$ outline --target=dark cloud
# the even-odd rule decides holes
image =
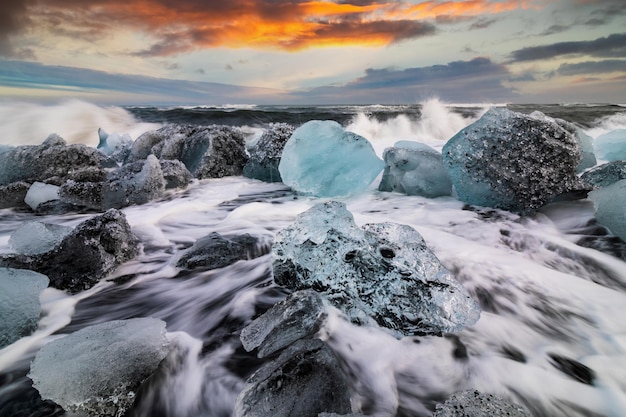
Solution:
[[[30,0],[9,0],[0,2],[0,56],[27,59],[34,58],[32,50],[16,47],[14,44],[12,36],[20,32],[30,22],[27,11],[29,5],[34,2]]]
[[[583,23],[586,25],[595,27],[605,25],[611,22],[615,18],[622,15],[626,15],[626,8],[623,0],[604,0],[596,2],[585,2],[588,4],[590,3],[594,5],[598,4],[599,8],[594,10],[589,13],[589,18]]]
[[[620,72],[626,72],[626,60],[605,60],[601,61],[590,61],[570,64],[570,63],[560,65],[556,71],[559,75],[563,75],[567,76],[571,75],[592,74]]]
[[[480,18],[469,27],[470,30],[484,29],[490,26],[496,22],[496,19]]]
[[[599,57],[626,57],[626,32],[619,34],[615,34],[590,41],[582,41],[562,42],[540,46],[522,48],[511,53],[512,61],[516,62],[525,61],[529,61],[552,58],[565,55],[585,55]]]
[[[570,29],[570,26],[562,25],[555,24],[546,29],[545,31],[540,34],[540,36],[546,36],[558,33],[561,33],[566,31]]]

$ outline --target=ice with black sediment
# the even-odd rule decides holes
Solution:
[[[386,164],[381,181],[378,188],[381,191],[394,191],[411,195],[418,195],[431,198],[452,195],[452,183],[443,164],[441,154],[430,146],[417,142],[401,141],[396,143],[394,147],[385,149],[383,156]]]
[[[468,390],[454,394],[443,403],[437,405],[433,417],[490,417],[499,416],[522,417],[532,417],[529,411],[521,406],[494,395],[480,392],[476,390]]]
[[[318,204],[298,216],[294,224],[278,232],[272,250],[274,279],[277,283],[293,290],[313,289],[346,314],[354,324],[377,325],[390,331],[397,337],[410,335],[458,331],[478,320],[481,311],[476,303],[428,248],[420,234],[410,226],[394,223],[375,223],[358,227],[344,203],[330,202]]]
[[[41,312],[40,295],[48,285],[49,281],[46,276],[30,270],[7,268],[0,268],[0,323],[0,349],[25,336],[29,335],[37,328]]]
[[[269,246],[268,242],[263,242],[260,238],[247,234],[239,235],[231,237],[226,237],[216,232],[213,232],[199,239],[189,248],[182,253],[176,264],[177,267],[189,269],[200,267],[209,269],[220,268],[230,265],[239,260],[252,259],[266,254],[269,250]]]
[[[479,119],[453,136],[442,148],[443,160],[459,198],[469,204],[498,208],[521,213],[532,212],[563,194],[572,193],[584,193],[588,189],[575,173],[581,159],[580,146],[570,133],[548,118],[533,117],[501,108],[492,108]]]
[[[281,182],[282,179],[278,168],[284,147],[296,128],[286,123],[276,123],[270,125],[250,150],[250,158],[243,169],[243,175],[249,178],[252,178],[267,182]]]
[[[285,145],[279,165],[279,172],[284,183],[296,191],[308,195],[320,197],[335,197],[351,195],[365,190],[384,168],[384,162],[378,158],[370,142],[365,138],[352,132],[345,131],[338,122],[313,120],[303,124],[295,130]]]
[[[105,417],[115,417],[123,415],[128,410],[135,400],[137,390],[143,381],[155,372],[159,364],[169,352],[169,342],[166,336],[166,323],[155,318],[136,318],[132,319],[111,321],[87,327],[48,343],[39,350],[31,365],[29,376],[42,398],[51,400],[60,405],[67,411],[81,415]]]
[[[581,179],[594,187],[601,188],[612,184],[620,180],[626,179],[626,161],[612,161],[593,168],[585,172],[581,175]]]

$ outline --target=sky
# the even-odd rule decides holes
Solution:
[[[450,103],[626,103],[626,0],[335,0],[135,0],[14,0],[0,2],[0,102],[27,101],[45,103],[75,98],[101,104],[136,105],[301,104],[413,104],[435,97]]]

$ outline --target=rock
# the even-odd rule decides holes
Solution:
[[[626,129],[616,129],[599,136],[595,139],[593,144],[596,154],[600,159],[608,161],[626,160]]]
[[[351,412],[349,390],[347,380],[341,372],[338,361],[330,349],[319,339],[298,341],[284,350],[277,359],[264,365],[247,380],[246,385],[237,398],[234,414],[235,417],[317,417],[319,413],[328,412],[343,414]]]
[[[476,390],[468,390],[454,394],[442,404],[437,404],[433,417],[490,417],[499,416],[522,417],[532,417],[529,411],[521,406],[491,394],[482,393]]]
[[[49,252],[59,245],[66,236],[71,233],[73,229],[71,227],[34,221],[25,221],[10,235],[9,242],[10,248],[15,252],[24,255],[34,255]]]
[[[345,131],[337,122],[313,120],[305,123],[296,129],[285,145],[279,165],[279,171],[284,183],[296,191],[304,194],[321,197],[334,197],[351,195],[365,190],[386,165],[376,155],[372,145],[364,138],[354,133]]]
[[[296,128],[286,123],[276,123],[270,125],[268,129],[264,132],[251,151],[250,158],[243,169],[243,175],[249,178],[257,179],[267,182],[283,182],[278,168],[284,147]]]
[[[418,195],[430,198],[452,195],[452,183],[443,164],[441,154],[429,146],[416,142],[403,142],[397,143],[394,147],[385,149],[383,156],[386,165],[378,190],[383,191],[393,191],[411,195]]]
[[[248,158],[245,148],[245,142],[243,134],[238,128],[217,125],[207,126],[177,125],[169,125],[155,131],[144,133],[134,143],[128,161],[133,162],[144,158],[151,153],[155,155],[160,159],[175,159],[181,161],[195,178],[218,178],[234,175],[241,175]]]
[[[98,151],[105,155],[117,163],[124,163],[130,153],[133,144],[133,140],[128,134],[120,135],[114,132],[110,134],[100,128],[98,129],[99,143],[97,146]]]
[[[5,268],[0,268],[0,318],[0,350],[21,338],[29,335],[37,328],[40,316],[40,295],[49,283],[47,276],[28,270]]]
[[[24,199],[24,201],[32,210],[36,211],[38,206],[43,203],[50,202],[50,201],[59,200],[59,187],[54,185],[38,182],[34,182],[30,187]]]
[[[556,124],[548,120],[542,120],[501,108],[492,108],[477,121],[463,129],[450,139],[443,147],[443,160],[460,200],[475,205],[499,208],[524,214],[531,212],[563,194],[580,192],[584,194],[587,188],[576,175],[576,170],[581,158],[580,148],[573,136]]]
[[[582,174],[581,179],[587,183],[597,188],[600,188],[608,186],[620,180],[626,179],[626,161],[612,161],[594,168]]]
[[[133,234],[123,213],[115,209],[111,209],[103,214],[87,220],[81,223],[56,246],[51,250],[44,253],[31,255],[15,254],[0,255],[0,266],[33,270],[44,274],[49,277],[51,286],[73,293],[90,288],[121,264],[137,255],[139,251],[138,240]]]
[[[313,289],[346,314],[354,324],[376,324],[387,329],[397,337],[424,334],[438,334],[457,331],[476,322],[479,318],[480,310],[477,304],[428,248],[420,234],[409,226],[393,223],[368,224],[360,228],[354,222],[352,215],[341,202],[329,202],[318,204],[298,216],[295,223],[277,233],[272,249],[274,280],[278,284],[294,290]]]
[[[188,249],[182,254],[176,265],[178,267],[187,269],[191,269],[199,267],[204,267],[209,269],[222,268],[241,260],[253,259],[263,255],[269,252],[269,246],[259,242],[259,239],[248,234],[226,238],[218,233],[214,232],[198,240]]]
[[[193,177],[189,171],[181,161],[175,160],[159,160],[161,169],[165,182],[165,188],[167,189],[186,188],[191,182]]]
[[[32,146],[19,146],[0,154],[0,185],[6,185],[20,181],[31,183],[37,181],[59,185],[67,179],[71,172],[88,167],[95,167],[100,166],[104,158],[96,149],[83,145],[66,145],[64,140],[56,135],[50,135],[42,145]]]
[[[626,178],[603,188],[590,192],[589,197],[594,203],[596,210],[595,216],[599,224],[607,227],[612,233],[626,241]]]
[[[151,318],[135,318],[135,319],[111,321],[87,327],[44,345],[35,356],[28,376],[33,380],[33,385],[39,392],[42,398],[51,400],[60,405],[68,412],[82,415],[103,417],[108,416],[122,416],[134,402],[137,390],[143,381],[151,375],[169,352],[169,344],[165,330],[165,322]]]
[[[15,207],[20,208],[24,207],[28,207],[24,200],[30,187],[29,183],[23,181],[19,181],[6,185],[0,185],[0,194],[3,198],[0,198],[0,209]]]
[[[259,347],[258,357],[262,358],[272,354],[288,346],[298,340],[311,336],[317,332],[326,316],[324,302],[320,295],[312,290],[302,290],[290,294],[287,299],[274,305],[262,315],[254,320],[241,331],[240,339],[245,350],[250,351]]]

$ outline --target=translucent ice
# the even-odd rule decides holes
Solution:
[[[322,197],[332,197],[345,196],[365,190],[386,165],[376,155],[372,145],[364,138],[354,133],[345,131],[337,122],[313,120],[306,123],[296,129],[284,147],[281,160],[279,164],[279,171],[284,183],[299,192],[310,195]]]
[[[21,254],[28,255],[41,254],[52,250],[61,243],[61,242],[68,234],[72,232],[73,228],[65,226],[34,221],[28,221],[21,224],[11,235],[9,239],[9,245],[13,251]]]
[[[456,393],[443,403],[436,406],[436,410],[432,417],[490,417],[499,416],[522,417],[531,417],[530,412],[521,406],[491,394],[487,394],[474,390],[469,390]]]
[[[598,158],[609,161],[626,160],[626,129],[617,129],[599,136],[594,141],[594,147]]]
[[[50,282],[46,276],[29,270],[6,268],[0,268],[0,349],[33,332],[37,327],[40,315],[40,295]]]
[[[452,193],[452,184],[446,169],[443,164],[441,154],[427,145],[416,142],[401,141],[391,148],[387,148],[383,155],[386,165],[379,187],[380,191],[395,191],[411,195],[419,195],[431,198],[448,195]]]
[[[62,406],[68,412],[93,416],[121,416],[133,403],[137,389],[143,381],[153,373],[169,351],[164,322],[154,318],[135,318],[135,319],[111,321],[84,328],[47,344],[39,351],[31,365],[29,376],[33,381],[33,385],[44,399],[49,399]]]
[[[596,218],[599,223],[606,227],[614,234],[620,237],[621,239],[626,240],[626,178],[603,188],[593,191],[589,194],[589,198],[593,201],[596,208]]]
[[[99,143],[97,148],[100,152],[114,160],[116,162],[123,163],[130,153],[133,144],[133,140],[128,134],[120,135],[114,132],[110,134],[101,129],[98,129]]]
[[[40,182],[34,182],[29,189],[25,197],[24,201],[31,209],[36,210],[39,205],[45,202],[56,200],[60,198],[58,193],[59,187],[51,184],[47,184]]]
[[[278,232],[272,249],[274,278],[277,283],[293,290],[312,289],[318,292],[332,304],[341,310],[356,324],[377,324],[397,336],[460,331],[464,326],[474,324],[479,318],[480,310],[477,304],[428,248],[420,234],[409,226],[393,223],[368,224],[362,227],[356,225],[351,214],[342,203],[329,202],[316,205],[298,216],[294,224]]]
[[[594,168],[582,174],[580,178],[592,186],[601,188],[612,184],[620,180],[626,179],[626,161],[612,161]]]
[[[514,112],[503,108],[492,108],[478,120],[460,131],[445,144],[442,151],[444,164],[448,170],[459,199],[470,204],[498,208],[523,213],[531,212],[562,194],[584,191],[585,186],[576,175],[576,169],[581,159],[581,151],[578,143],[571,134],[550,120],[544,120]]]
[[[295,130],[293,126],[285,123],[277,123],[271,125],[263,134],[250,151],[251,155],[243,170],[243,175],[249,178],[253,178],[268,182],[281,182],[282,179],[278,168],[284,146]]]

